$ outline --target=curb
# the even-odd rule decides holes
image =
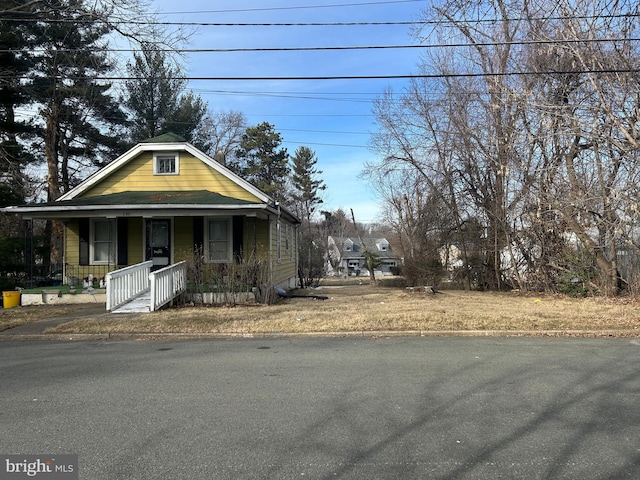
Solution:
[[[98,341],[121,340],[142,340],[146,341],[165,340],[189,340],[260,339],[291,338],[330,338],[359,337],[368,338],[413,337],[536,337],[626,338],[633,338],[640,337],[640,330],[441,330],[437,331],[417,330],[413,331],[366,331],[300,332],[228,333],[111,333],[89,334],[75,333],[63,334],[0,334],[0,341]]]

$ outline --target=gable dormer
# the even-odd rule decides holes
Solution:
[[[347,238],[344,242],[343,247],[344,245],[344,251],[350,252],[354,251],[354,243],[351,239]]]
[[[388,241],[385,238],[376,240],[376,246],[379,251],[386,252],[390,250],[390,246]]]

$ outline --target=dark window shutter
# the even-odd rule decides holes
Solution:
[[[243,253],[243,230],[244,216],[234,216],[233,219],[232,231],[233,253],[233,257],[235,261],[241,262]]]
[[[200,250],[200,254],[204,254],[204,217],[193,217],[193,234],[194,252]]]
[[[121,217],[117,219],[117,264],[120,266],[124,266],[128,265],[128,219]]]
[[[80,218],[79,221],[79,265],[89,265],[89,253],[90,231],[90,220],[87,218]]]

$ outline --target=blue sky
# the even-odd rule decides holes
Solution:
[[[327,186],[324,195],[323,209],[352,208],[359,222],[374,222],[379,218],[379,200],[373,190],[358,177],[365,162],[375,160],[375,155],[368,147],[371,132],[375,130],[371,102],[389,86],[399,93],[408,80],[380,79],[356,80],[190,81],[188,87],[201,96],[214,111],[240,110],[252,125],[269,121],[283,137],[284,145],[291,155],[302,144],[316,151],[321,177]],[[184,1],[154,0],[151,5],[165,21],[216,23],[288,23],[405,22],[417,20],[421,11],[432,3],[427,0],[368,1],[360,0],[233,0],[192,0]],[[420,53],[418,48],[392,49],[255,52],[223,52],[189,53],[186,58],[186,72],[189,77],[279,77],[408,75],[416,72]],[[189,49],[272,48],[413,45],[409,25],[360,26],[206,26],[198,26],[190,41]]]

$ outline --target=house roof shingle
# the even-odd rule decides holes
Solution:
[[[186,139],[179,135],[171,132],[167,132],[158,136],[145,140],[139,143],[182,143],[187,141]]]
[[[77,197],[71,199],[45,203],[41,205],[62,206],[79,206],[102,205],[108,206],[121,205],[189,205],[193,204],[204,205],[252,205],[255,203],[222,195],[218,193],[201,190],[199,191],[131,191],[88,197]]]

